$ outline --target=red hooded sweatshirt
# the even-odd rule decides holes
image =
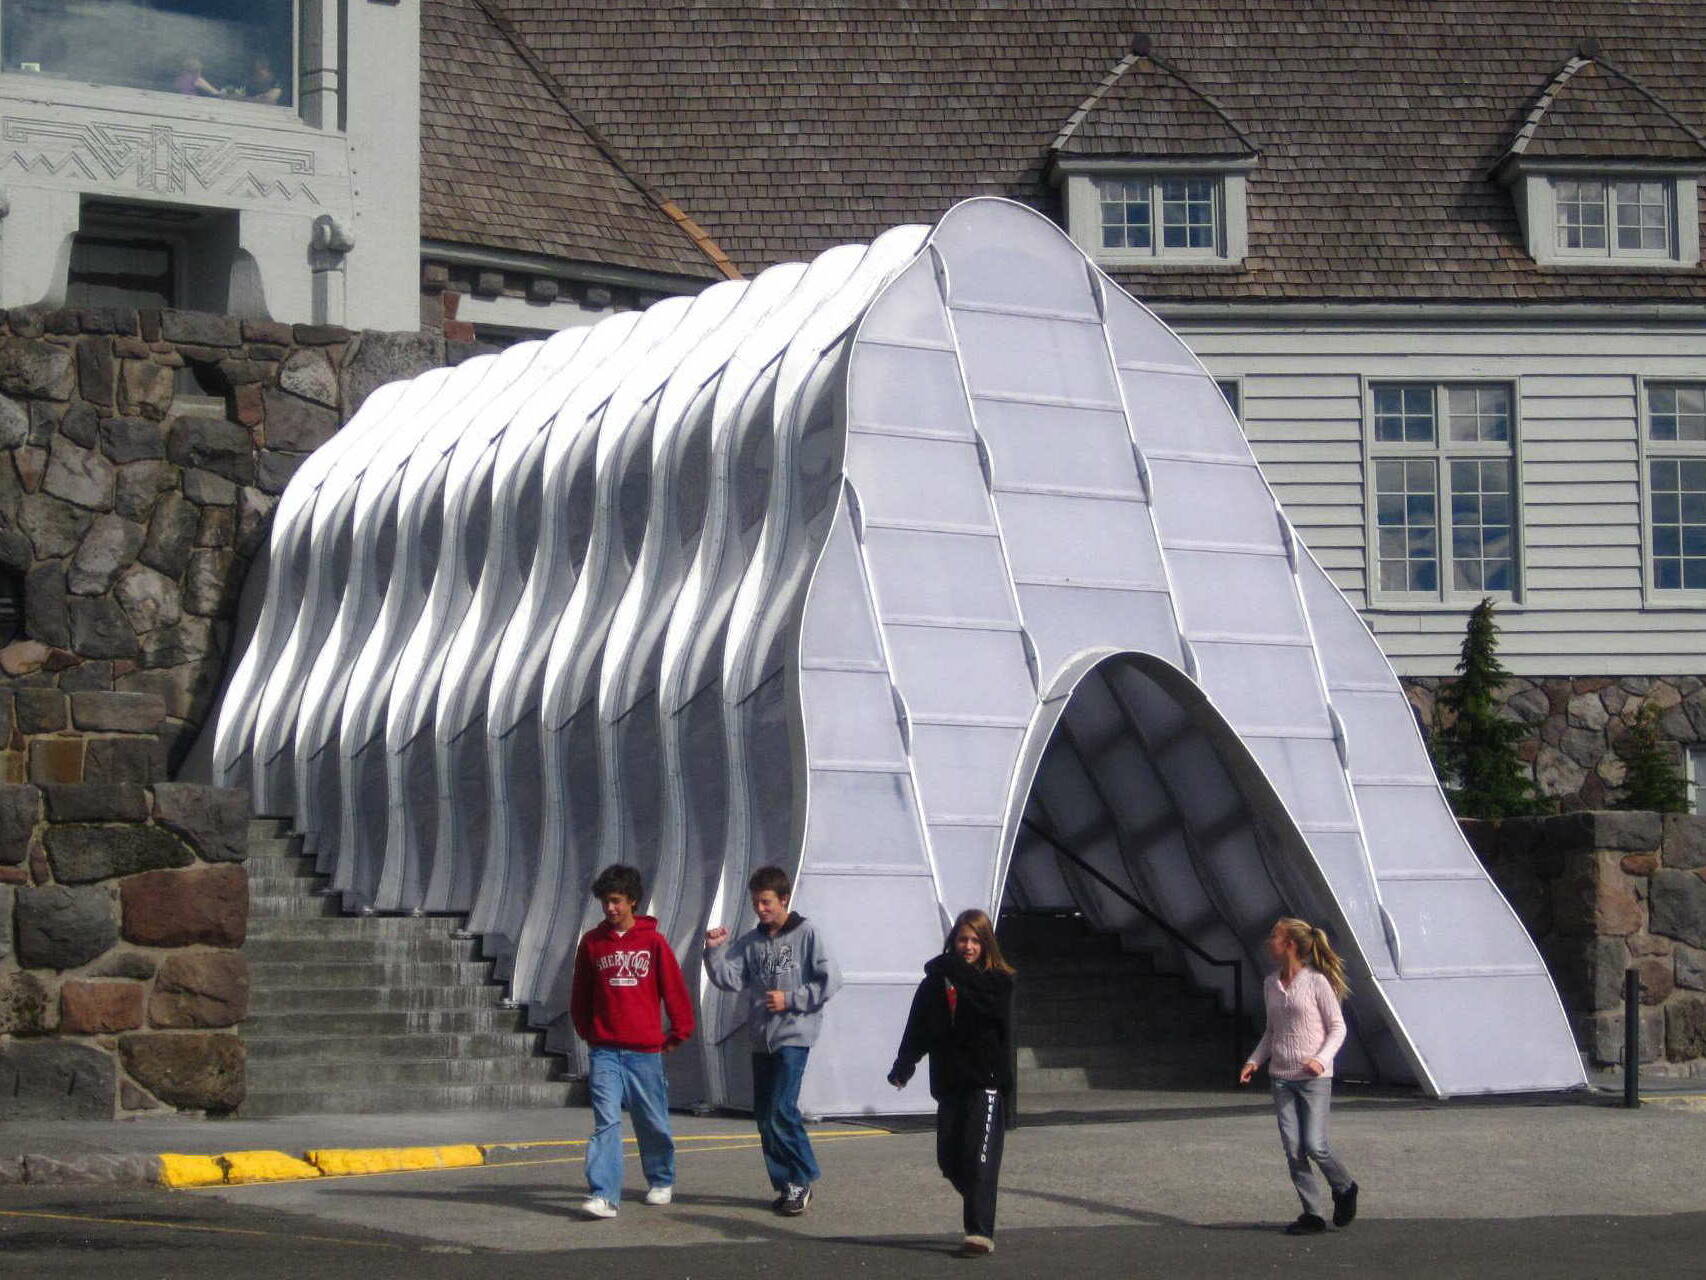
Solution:
[[[591,1046],[655,1053],[689,1038],[695,1026],[692,1002],[673,952],[651,916],[637,916],[632,928],[620,936],[607,920],[582,936],[575,959],[570,1014],[577,1034]],[[668,1012],[670,1030],[665,1034],[659,1004]]]

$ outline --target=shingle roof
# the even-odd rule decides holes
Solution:
[[[1706,161],[1706,137],[1680,119],[1671,108],[1614,67],[1577,55],[1568,60],[1542,94],[1511,147],[1511,153],[1537,158],[1590,158],[1628,160],[1665,159]]]
[[[753,4],[723,0],[612,6],[599,0],[503,0],[517,27],[631,166],[672,195],[746,271],[875,234],[898,222],[931,220],[959,198],[1001,193],[1052,209],[1056,194],[1044,180],[1049,144],[1139,34],[1259,143],[1262,161],[1248,177],[1249,251],[1244,271],[1118,273],[1139,297],[1162,300],[1696,301],[1706,299],[1706,272],[1539,269],[1527,256],[1510,192],[1488,176],[1557,72],[1586,36],[1598,36],[1605,58],[1697,129],[1706,125],[1706,31],[1698,3],[1684,0],[1432,0],[1343,0],[1329,7],[1237,0],[1134,4],[1127,0],[930,0]],[[1560,93],[1574,145],[1650,134],[1656,125],[1645,108],[1627,124],[1628,95],[1614,85],[1614,95]],[[520,195],[489,214],[494,233],[531,216]],[[530,166],[575,167],[525,149],[514,180],[531,192]],[[1205,120],[1195,103],[1176,95],[1155,119]],[[439,81],[463,60],[443,40],[427,81]],[[550,215],[572,208],[576,226],[602,218],[563,196]],[[427,11],[467,8],[453,0],[424,0]],[[437,152],[428,159],[429,180],[444,183]]]
[[[684,232],[599,150],[472,0],[428,0],[422,12],[422,233],[424,237],[678,275],[719,279],[720,273]]]
[[[1259,149],[1218,104],[1180,74],[1172,64],[1135,52],[1119,60],[1108,76],[1072,115],[1050,145],[1061,156],[1109,157],[1250,156]]]

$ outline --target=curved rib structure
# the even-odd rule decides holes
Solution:
[[[692,974],[703,928],[740,922],[749,871],[775,861],[796,874],[796,905],[828,932],[847,974],[808,1077],[804,1105],[821,1113],[894,1107],[880,1076],[922,957],[938,949],[944,923],[965,906],[1075,905],[1099,925],[1165,953],[1172,945],[1115,895],[1049,847],[1066,847],[1211,954],[1243,957],[1253,1006],[1262,935],[1284,911],[1325,921],[1354,972],[1347,1067],[1415,1081],[1436,1094],[1573,1087],[1584,1080],[1560,1004],[1533,946],[1457,831],[1396,678],[1367,630],[1290,529],[1214,382],[1175,335],[1098,272],[1052,223],[1004,200],[970,200],[929,230],[911,227],[593,327],[384,391],[290,486],[273,533],[274,581],[218,722],[220,776],[249,779],[262,809],[292,798],[340,887],[380,910],[468,910],[538,1025],[560,1024],[574,942],[593,915],[585,885],[610,860],[640,865],[657,915]],[[701,989],[704,1035],[671,1069],[712,1102],[742,1102],[748,1087],[737,1003]],[[1230,1003],[1228,976],[1185,951],[1173,963]]]

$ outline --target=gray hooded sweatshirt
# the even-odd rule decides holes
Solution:
[[[812,924],[801,914],[791,913],[785,925],[773,936],[760,925],[720,946],[706,948],[703,954],[709,978],[721,990],[746,995],[747,1023],[753,1051],[769,1053],[790,1046],[810,1047],[817,1038],[824,1006],[841,984],[841,972]],[[779,990],[787,993],[787,1007],[779,1013],[765,1008],[765,992]]]

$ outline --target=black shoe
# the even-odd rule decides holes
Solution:
[[[1307,1213],[1303,1213],[1293,1222],[1287,1225],[1284,1229],[1285,1234],[1296,1236],[1311,1235],[1323,1233],[1327,1230],[1326,1222],[1318,1215]]]
[[[788,1198],[788,1192],[785,1190],[776,1196],[771,1205],[773,1211],[780,1213]]]
[[[812,1198],[811,1186],[790,1184],[786,1191],[777,1210],[783,1216],[799,1216],[805,1212]]]
[[[1342,1228],[1349,1225],[1357,1215],[1359,1185],[1354,1182],[1343,1192],[1333,1191],[1332,1196],[1334,1207],[1332,1218],[1333,1226]]]

